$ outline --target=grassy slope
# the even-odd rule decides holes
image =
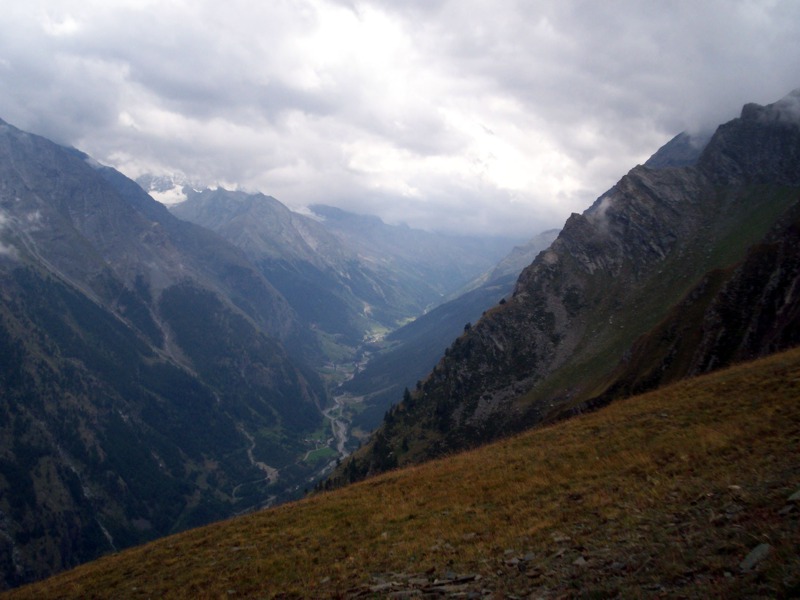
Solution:
[[[452,582],[452,589],[514,594],[610,596],[779,597],[800,593],[800,507],[781,515],[788,497],[800,487],[800,348],[614,404],[605,409],[472,451],[372,479],[337,491],[174,536],[103,559],[9,594],[9,598],[178,597],[196,598],[297,596],[316,597],[340,596],[394,583],[407,589],[455,572],[481,576],[466,582]],[[753,572],[742,572],[738,566],[750,550],[764,541],[773,549]]]

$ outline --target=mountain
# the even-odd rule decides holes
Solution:
[[[185,201],[170,207],[174,215],[213,230],[241,249],[291,305],[301,319],[319,339],[317,362],[332,384],[345,383],[337,392],[367,395],[342,415],[361,431],[370,431],[378,424],[386,408],[400,397],[404,388],[423,376],[467,320],[476,319],[483,311],[509,292],[525,261],[552,241],[554,232],[544,234],[517,248],[498,265],[493,264],[500,249],[511,245],[512,240],[450,236],[384,224],[379,218],[319,205],[312,207],[313,217],[292,211],[272,197],[224,189],[196,191],[184,186]],[[455,300],[426,312],[449,297]],[[153,187],[158,180],[141,181]],[[486,272],[470,281],[482,268]],[[413,320],[398,330],[398,325]]]
[[[552,246],[523,271],[508,302],[491,310],[453,342],[417,391],[389,413],[369,444],[335,475],[339,482],[463,449],[615,398],[639,387],[629,381],[642,376],[637,365],[646,364],[656,385],[661,371],[673,369],[668,380],[723,366],[734,360],[785,348],[798,342],[791,299],[794,295],[793,246],[800,181],[800,90],[769,106],[745,105],[739,118],[720,126],[691,164],[673,167],[669,148],[650,166],[637,166],[582,214],[572,214]],[[693,322],[709,327],[696,344],[675,332],[688,303],[705,289],[710,303],[697,304]],[[681,343],[671,348],[655,330],[661,324]],[[672,368],[667,360],[676,355],[682,359]],[[660,355],[650,354],[651,347],[659,346]],[[686,144],[676,138],[671,148]],[[672,325],[661,323],[672,315]]]
[[[0,122],[0,493],[0,588],[31,581],[130,545],[261,506],[272,497],[287,496],[303,484],[312,471],[296,459],[317,446],[311,439],[322,426],[327,397],[319,377],[299,359],[312,342],[291,306],[238,249],[207,229],[177,219],[133,182],[82,154]]]
[[[793,350],[614,403],[605,409],[454,456],[382,475],[345,488],[190,531],[121,552],[8,594],[9,600],[49,598],[357,598],[459,597],[474,598],[794,598],[800,590],[800,518],[800,466],[796,452],[800,406],[797,401],[800,376],[800,350]]]
[[[372,431],[378,426],[386,410],[403,397],[404,389],[412,389],[434,366],[451,341],[463,332],[465,325],[476,321],[487,310],[511,294],[516,280],[523,268],[529,264],[537,254],[548,247],[557,236],[559,230],[550,230],[539,234],[523,245],[517,246],[493,268],[471,282],[450,300],[421,315],[409,323],[392,332],[367,347],[371,355],[366,365],[338,388],[338,392],[362,398],[358,405],[359,412],[352,417],[352,424],[363,431]]]
[[[345,248],[316,221],[291,211],[275,199],[261,194],[228,191],[221,189],[198,192],[186,190],[187,200],[172,207],[173,214],[213,230],[244,251],[265,277],[272,282],[298,313],[303,321],[322,335],[338,338],[342,345],[355,345],[363,339],[365,332],[378,325],[385,327],[402,314],[395,311],[395,304],[384,302],[382,284],[358,262],[357,257]]]
[[[418,287],[425,292],[420,295],[420,302],[436,305],[449,295],[455,292],[489,269],[507,254],[509,248],[523,241],[512,238],[461,236],[436,233],[415,229],[402,225],[388,225],[377,217],[352,213],[334,207],[318,204],[309,207],[328,230],[357,252],[362,260],[385,269],[399,277],[419,282]]]
[[[319,220],[291,211],[276,199],[263,195],[217,189],[198,192],[185,188],[187,200],[171,208],[175,215],[213,230],[244,251],[261,272],[283,295],[305,323],[320,337],[320,345],[328,360],[342,354],[341,348],[358,346],[364,339],[395,328],[401,323],[421,313],[429,304],[438,302],[443,294],[462,284],[480,265],[489,264],[494,255],[481,243],[468,253],[460,239],[458,245],[425,232],[385,225],[376,217],[364,217],[338,211],[339,219]],[[428,244],[429,250],[433,239],[437,245],[436,252],[448,252],[448,259],[433,270],[427,266],[439,259],[435,253],[412,253],[405,248]],[[330,223],[350,220],[370,223],[370,227],[356,227],[343,233],[337,228],[329,230]],[[465,268],[452,258],[460,252],[472,263]],[[373,228],[380,231],[380,235],[372,235]],[[392,245],[384,243],[387,238],[393,239]]]
[[[551,229],[538,234],[523,244],[517,246],[493,267],[471,282],[452,299],[454,299],[466,292],[511,276],[516,280],[523,269],[530,265],[539,253],[549,247],[557,237],[560,230],[556,229]]]
[[[0,549],[4,586],[15,586],[119,549],[293,496],[330,460],[329,422],[336,438],[338,426],[322,382],[306,362],[318,354],[321,337],[309,331],[307,307],[294,307],[247,249],[247,241],[269,258],[269,239],[239,228],[240,248],[205,228],[177,219],[133,182],[82,154],[0,123]],[[531,433],[484,451],[378,478],[337,493],[341,504],[320,495],[289,507],[195,532],[104,561],[30,593],[91,595],[277,593],[338,596],[402,591],[527,594],[537,577],[547,593],[569,594],[565,580],[601,595],[691,590],[790,596],[797,592],[792,484],[797,474],[787,442],[796,438],[796,352],[677,387]],[[391,410],[369,443],[344,463],[325,487],[469,448],[521,430],[601,407],[624,396],[797,344],[797,295],[800,180],[800,90],[769,106],[750,105],[706,141],[681,135],[603,195],[583,214],[573,214],[548,249],[538,254],[501,302],[490,286],[491,306],[476,322],[466,322],[431,372]],[[434,282],[417,296],[445,297],[497,263],[485,242],[450,240],[318,205],[313,209],[326,230],[373,272],[395,273],[404,281]],[[291,281],[312,285],[297,268],[312,259],[296,249],[289,267]],[[281,209],[260,196],[257,203],[279,214]],[[450,312],[427,326],[449,323]]]
[[[671,167],[691,166],[697,161],[714,132],[709,130],[692,134],[685,132],[679,134],[662,147],[644,163],[644,166],[656,169]]]
[[[764,356],[800,343],[800,206],[795,205],[787,216],[787,223],[780,222],[764,241],[750,248],[744,260],[729,268],[710,271],[655,328],[637,340],[612,374],[605,390],[588,402],[596,404],[616,397],[636,394],[688,377],[704,373],[723,366]]]

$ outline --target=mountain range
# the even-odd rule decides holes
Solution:
[[[340,484],[385,470],[456,452],[543,423],[550,422],[672,381],[780,350],[798,343],[798,201],[800,197],[800,90],[769,106],[745,105],[740,117],[720,126],[712,136],[694,140],[682,133],[645,164],[634,168],[584,212],[570,216],[554,243],[522,272],[508,301],[491,309],[453,342],[427,376],[389,412],[367,445],[344,464],[331,481]]]
[[[604,406],[618,399],[797,345],[800,260],[800,90],[769,106],[745,105],[740,116],[709,134],[679,135],[557,231],[546,232],[503,258],[511,240],[462,239],[421,232],[318,204],[301,216],[268,196],[223,190],[183,190],[186,201],[167,210],[136,183],[87,156],[0,122],[0,559],[4,587],[13,587],[142,542],[297,497],[354,445],[347,437],[347,419],[362,430],[364,443],[318,488],[328,488],[461,451]],[[372,543],[392,537],[396,516],[376,512],[384,533],[327,501],[324,493],[307,501],[343,516],[343,523],[320,522],[299,552],[350,566],[347,556],[363,555],[327,535],[344,526]],[[447,515],[426,510],[436,476],[407,491],[403,523],[430,523]],[[497,489],[516,489],[514,469],[498,467]],[[493,515],[504,492],[488,505],[474,505],[469,514]],[[502,523],[487,520],[486,531],[503,531],[517,522],[510,514]],[[536,478],[555,481],[549,454]],[[725,402],[715,382],[701,402]],[[445,533],[437,551],[464,545]],[[740,400],[729,416],[736,421],[746,403]],[[391,477],[358,489],[379,490]],[[583,499],[590,481],[574,492]],[[342,552],[321,553],[320,543]],[[791,384],[775,378],[775,390]],[[533,538],[540,525],[528,521]]]
[[[94,558],[100,554],[268,503],[277,468],[290,464],[307,445],[304,439],[322,425],[327,395],[319,375],[291,357],[311,343],[291,306],[237,249],[206,229],[177,219],[130,180],[83,155],[2,123],[0,127],[0,221],[2,225],[0,336],[2,403],[0,407],[0,490],[0,560],[6,585],[15,585]]]
[[[313,206],[311,216],[291,211],[277,200],[268,196],[222,189],[197,191],[184,187],[187,200],[171,207],[175,216],[211,229],[242,250],[317,335],[323,359],[332,360],[370,338],[394,329],[495,265],[508,251],[515,240],[499,238],[472,238],[443,235],[386,224],[376,217],[355,214],[322,205]]]
[[[299,496],[339,454],[328,389],[347,375],[360,346],[407,321],[497,263],[513,240],[478,240],[427,233],[319,206],[317,217],[298,215],[270,197],[218,189],[195,192],[171,212],[131,180],[77,150],[60,146],[2,122],[0,128],[0,561],[3,586],[13,586],[42,577],[130,545]],[[347,243],[340,230],[355,221],[363,236]]]

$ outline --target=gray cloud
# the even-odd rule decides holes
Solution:
[[[151,0],[36,0],[5,8],[0,45],[0,117],[16,125],[78,147],[128,174],[180,172],[190,180],[263,191],[294,207],[325,202],[426,228],[530,235],[562,223],[570,212],[582,210],[621,176],[679,131],[701,129],[735,117],[745,102],[772,103],[800,84],[800,4],[790,1],[579,2],[506,0],[391,1],[387,0],[302,0],[271,3]]]

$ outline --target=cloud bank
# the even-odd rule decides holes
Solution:
[[[269,3],[166,0],[30,0],[5,7],[0,38],[0,117],[17,126],[75,146],[130,175],[176,173],[192,181],[267,193],[296,209],[311,203],[326,203],[423,228],[529,236],[562,223],[570,212],[580,212],[635,164],[642,162],[677,132],[703,129],[736,116],[745,102],[771,103],[800,85],[800,3],[789,1],[564,2],[560,1],[488,0],[277,0]]]

